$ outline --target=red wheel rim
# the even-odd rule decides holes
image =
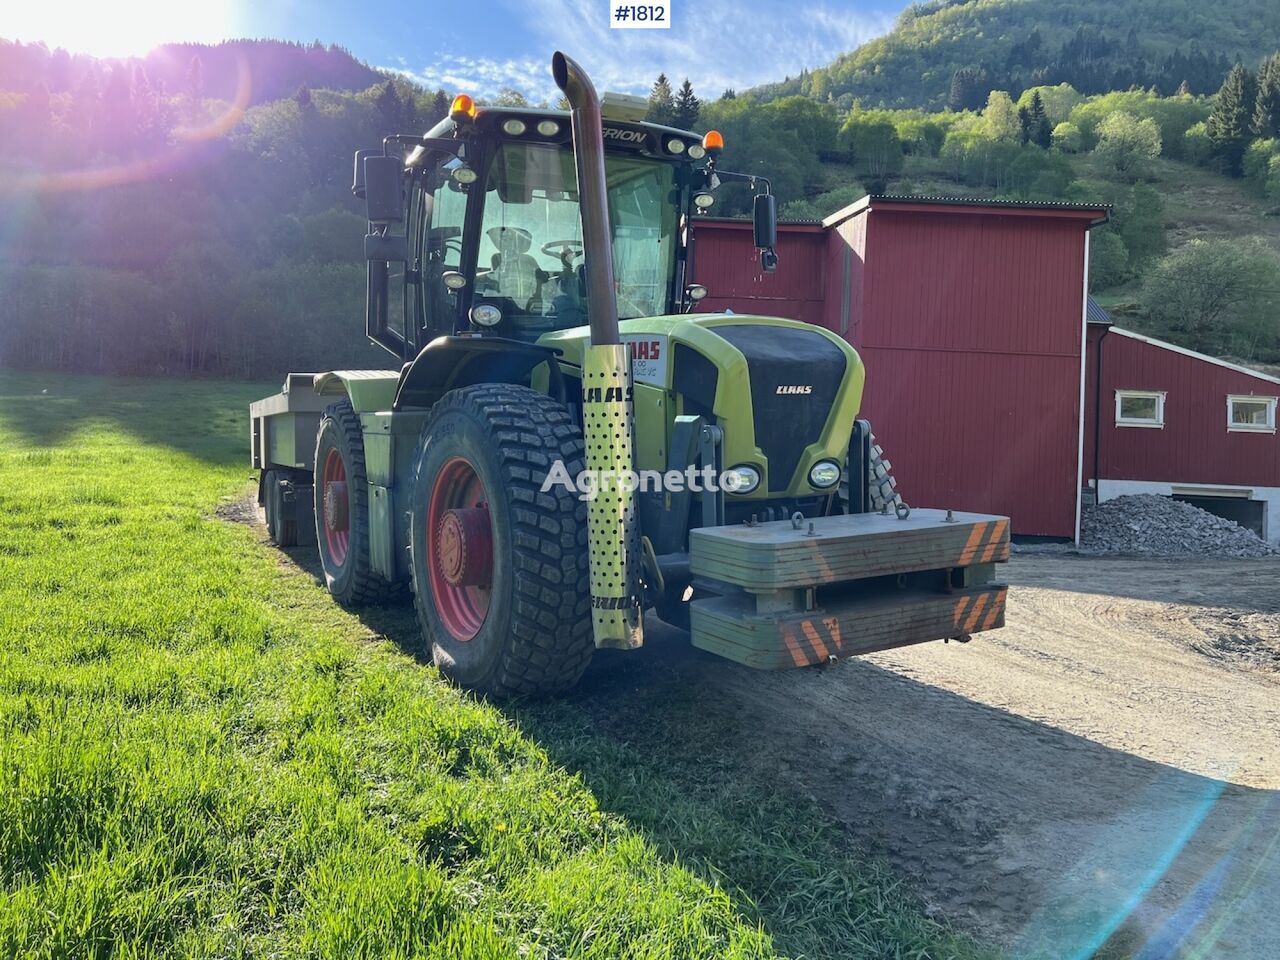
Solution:
[[[324,533],[329,557],[338,568],[345,564],[349,543],[349,528],[350,506],[346,469],[341,454],[335,447],[327,452],[322,473],[322,494]]]
[[[474,638],[483,624],[489,610],[492,587],[492,528],[484,486],[471,464],[462,457],[447,460],[436,476],[430,496],[425,520],[426,552],[430,583],[436,610],[444,627],[454,639],[465,642]]]

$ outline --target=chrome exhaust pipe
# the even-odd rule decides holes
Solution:
[[[589,77],[574,60],[557,51],[552,58],[552,75],[569,102],[582,227],[590,338],[583,357],[582,398],[587,467],[596,475],[596,491],[587,508],[593,630],[596,647],[631,649],[642,645],[641,559],[634,487],[628,481],[634,469],[632,393],[630,355],[619,334],[605,167],[602,118],[599,97]]]

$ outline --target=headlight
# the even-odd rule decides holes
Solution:
[[[695,194],[693,198],[694,205],[700,210],[705,210],[710,208],[715,202],[715,198],[713,194],[704,191]]]
[[[753,492],[760,484],[761,476],[758,470],[752,466],[744,464],[732,467],[722,472],[720,479],[720,485],[723,490],[730,493],[745,494]]]
[[[480,326],[491,327],[499,323],[503,317],[499,308],[491,304],[479,304],[471,308],[470,315],[472,322]]]
[[[668,140],[666,145],[669,152],[675,154],[682,153],[685,149],[685,143],[681,140],[676,138],[672,138]]]
[[[810,483],[815,487],[821,489],[830,488],[839,482],[842,470],[837,462],[829,460],[824,460],[814,464],[809,473]]]
[[[554,136],[559,133],[560,129],[559,123],[552,120],[543,120],[538,123],[536,128],[539,134],[548,137]]]
[[[705,156],[706,151],[704,149],[700,144],[693,144],[688,147],[688,156],[695,160],[700,159]]]
[[[447,271],[442,276],[442,280],[446,288],[452,291],[458,291],[466,287],[467,283],[467,278],[461,273],[457,271]]]
[[[512,118],[503,122],[502,127],[503,131],[509,135],[514,136],[519,136],[525,133],[527,126],[525,122],[519,119]]]

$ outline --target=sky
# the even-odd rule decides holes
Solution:
[[[558,48],[581,62],[602,89],[636,93],[647,91],[659,70],[679,81],[687,76],[701,96],[716,97],[727,88],[741,89],[817,66],[889,30],[904,0],[671,0],[669,30],[611,29],[609,0],[412,0],[408,3],[379,0],[209,0],[181,3],[170,0],[66,0],[58,3],[15,0],[0,15],[0,36],[103,56],[137,55],[169,40],[210,42],[237,37],[264,37],[340,44],[373,66],[402,72],[429,87],[489,97],[503,87],[516,87],[537,101],[556,97],[549,71],[550,54]]]

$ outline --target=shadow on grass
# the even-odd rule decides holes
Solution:
[[[558,764],[582,777],[604,810],[622,817],[666,855],[734,895],[739,907],[788,954],[816,957],[910,955],[913,947],[938,941],[919,901],[1021,957],[1163,958],[1205,948],[1214,956],[1253,957],[1280,934],[1266,903],[1280,895],[1280,849],[1267,838],[1280,813],[1280,792],[1246,788],[1151,761],[855,660],[829,675],[809,671],[814,690],[839,684],[854,710],[833,718],[830,702],[807,718],[803,701],[789,717],[770,717],[780,684],[800,675],[758,674],[690,648],[686,635],[650,618],[645,649],[632,653],[599,651],[577,689],[558,700],[497,705]],[[409,604],[362,610],[362,621],[425,665],[431,661]],[[989,743],[998,757],[947,755],[946,743]],[[315,552],[297,548],[288,555],[321,586],[323,582]],[[965,795],[965,783],[985,783],[979,795]],[[884,731],[893,748],[870,744]],[[979,955],[962,946],[951,956]],[[897,886],[902,874],[915,892]],[[756,703],[741,690],[758,690]]]
[[[272,385],[190,380],[91,377],[53,372],[21,372],[0,370],[0,429],[12,432],[23,442],[35,448],[50,448],[63,444],[78,432],[101,424],[118,429],[150,445],[165,447],[216,465],[249,464],[248,404],[279,389]]]

